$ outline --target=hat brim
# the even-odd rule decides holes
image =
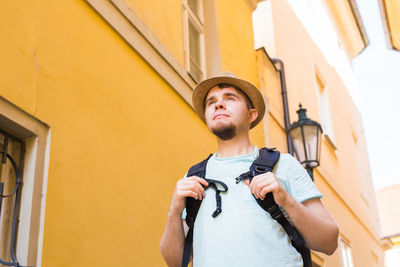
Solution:
[[[235,86],[239,88],[248,96],[254,107],[258,112],[258,116],[255,121],[252,122],[250,129],[256,126],[262,119],[264,115],[265,111],[265,105],[262,94],[260,92],[255,86],[248,82],[244,80],[238,78],[230,77],[223,77],[214,77],[203,81],[197,85],[193,92],[192,97],[192,101],[195,111],[202,120],[202,121],[206,123],[204,102],[206,97],[208,93],[211,89],[219,84],[230,84]]]

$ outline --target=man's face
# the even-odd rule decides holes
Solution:
[[[235,89],[233,87],[221,88],[217,86],[211,89],[208,94],[205,101],[205,116],[208,128],[218,137],[223,140],[229,140],[236,136],[238,132],[245,130],[249,131],[249,124],[256,119],[258,112],[254,109],[248,109],[245,97]]]

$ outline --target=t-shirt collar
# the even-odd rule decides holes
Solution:
[[[257,157],[258,155],[258,148],[255,144],[253,152],[250,154],[237,156],[225,158],[218,158],[218,152],[215,153],[212,157],[216,160],[220,161],[233,160],[239,160],[245,158],[250,158]]]

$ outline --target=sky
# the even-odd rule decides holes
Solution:
[[[388,186],[396,184],[400,184],[400,170],[396,168],[400,165],[400,142],[399,138],[400,124],[399,116],[400,84],[400,52],[388,48],[385,37],[383,24],[379,9],[378,0],[356,0],[370,43],[369,46],[359,55],[353,59],[352,63],[355,76],[358,83],[360,106],[364,127],[368,150],[372,176],[375,189],[379,189]]]

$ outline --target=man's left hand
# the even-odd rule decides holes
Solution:
[[[272,192],[274,197],[275,202],[280,206],[284,207],[287,203],[290,198],[290,195],[285,189],[279,182],[276,177],[272,172],[268,172],[256,176],[253,178],[251,184],[249,180],[245,180],[244,183],[248,185],[252,194],[258,199],[264,200],[267,193]]]

